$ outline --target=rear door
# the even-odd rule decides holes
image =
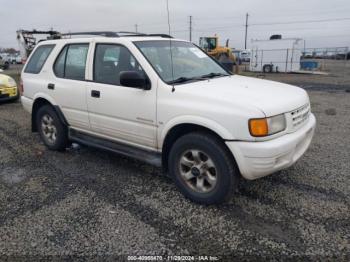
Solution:
[[[89,43],[73,43],[63,46],[54,63],[53,70],[53,78],[48,84],[49,91],[55,94],[55,99],[60,107],[71,127],[86,130],[90,129],[87,108],[86,97],[87,83],[85,79],[85,75],[87,70],[86,63],[89,51]]]
[[[87,100],[91,130],[97,134],[105,137],[114,140],[143,147],[156,148],[156,84],[150,80],[152,86],[150,90],[144,90],[140,88],[125,87],[120,84],[119,74],[123,71],[136,71],[147,76],[141,65],[127,47],[121,44],[101,43],[96,43],[95,47],[92,74],[92,81],[88,83]]]

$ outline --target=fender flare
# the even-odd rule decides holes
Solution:
[[[63,124],[68,127],[69,125],[69,124],[64,115],[61,109],[57,104],[51,97],[44,93],[39,93],[35,95],[33,99],[33,108],[35,104],[35,102],[39,99],[43,99],[47,101],[53,108],[56,113]],[[35,121],[35,113],[32,107],[32,131],[34,132],[38,130],[36,130]]]
[[[235,139],[230,131],[215,121],[214,120],[198,116],[190,115],[184,115],[186,116],[182,116],[176,117],[164,124],[164,126],[158,134],[159,148],[162,148],[165,139],[170,130],[174,127],[183,124],[192,124],[205,127],[216,133],[218,135],[223,139],[226,140],[233,140]]]

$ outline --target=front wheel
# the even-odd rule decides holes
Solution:
[[[68,135],[67,128],[60,120],[53,108],[49,105],[43,105],[38,111],[36,117],[36,121],[37,129],[43,142],[50,150],[54,150],[61,151],[65,149],[68,144]]]
[[[221,140],[209,134],[201,133],[190,133],[178,139],[170,150],[169,159],[169,171],[177,186],[184,195],[195,202],[203,204],[215,204],[223,202],[231,197],[238,183],[239,173],[233,158]]]

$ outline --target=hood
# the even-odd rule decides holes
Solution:
[[[263,112],[267,117],[284,113],[294,110],[310,102],[306,91],[298,87],[277,82],[242,76],[236,75],[229,77],[216,78],[206,81],[202,81],[186,84],[180,87],[186,89],[183,91],[196,94],[197,96],[200,91],[200,95],[220,101],[220,100],[225,101],[229,100],[231,103],[245,104],[256,108]]]

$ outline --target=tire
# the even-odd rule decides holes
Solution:
[[[210,134],[196,132],[185,135],[181,137],[175,142],[170,151],[168,161],[169,172],[175,183],[184,196],[197,203],[209,205],[210,204],[218,204],[224,202],[230,198],[238,184],[240,173],[232,156],[221,140]]]
[[[51,150],[61,151],[65,150],[69,142],[68,137],[68,132],[67,128],[60,120],[58,116],[52,106],[48,105],[44,105],[37,111],[36,118],[36,123],[37,129],[42,140],[47,147]]]
[[[263,72],[266,73],[272,73],[272,65],[267,64],[263,66]]]

